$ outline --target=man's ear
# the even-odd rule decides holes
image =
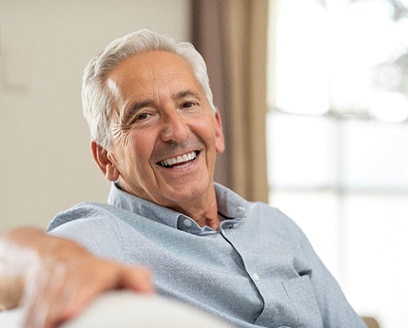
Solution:
[[[103,173],[106,178],[110,181],[114,182],[118,180],[120,176],[120,174],[116,166],[111,160],[108,151],[99,145],[94,141],[92,141],[91,146],[93,158]]]
[[[219,154],[220,153],[224,152],[225,148],[225,143],[222,125],[221,117],[219,112],[217,108],[215,114],[215,115],[216,143],[216,150]]]

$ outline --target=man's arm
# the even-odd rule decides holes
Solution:
[[[148,294],[154,292],[149,271],[145,268],[128,266],[94,256],[84,248],[73,242],[68,240],[48,235],[39,229],[31,228],[20,228],[10,231],[0,239],[0,265],[3,281],[0,286],[8,286],[7,288],[0,290],[0,300],[7,295],[13,295],[15,304],[18,300],[26,309],[26,321],[30,327],[53,327],[75,316],[94,298],[103,291],[124,288],[128,288],[139,292]],[[5,279],[14,279],[15,284],[11,285],[6,283]],[[15,305],[10,303],[7,307]],[[8,301],[13,297],[7,297]]]

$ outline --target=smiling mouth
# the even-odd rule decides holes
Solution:
[[[195,160],[197,157],[199,153],[198,151],[192,151],[192,152],[175,157],[171,158],[158,162],[159,165],[166,168],[173,168],[175,167],[184,165]]]

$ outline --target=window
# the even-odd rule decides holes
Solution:
[[[270,204],[280,208],[297,222],[309,237],[317,252],[338,280],[350,302],[360,314],[375,316],[383,326],[396,328],[408,326],[408,314],[404,307],[408,302],[408,282],[403,276],[406,259],[408,220],[408,0],[274,0],[270,6],[276,33],[271,33],[271,73],[268,93],[270,110],[267,122],[268,163],[270,194]]]

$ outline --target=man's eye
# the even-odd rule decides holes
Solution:
[[[195,106],[195,103],[191,102],[187,102],[183,103],[182,107],[185,108],[191,108]]]
[[[149,116],[149,114],[147,113],[142,113],[136,116],[136,121],[147,119]]]

